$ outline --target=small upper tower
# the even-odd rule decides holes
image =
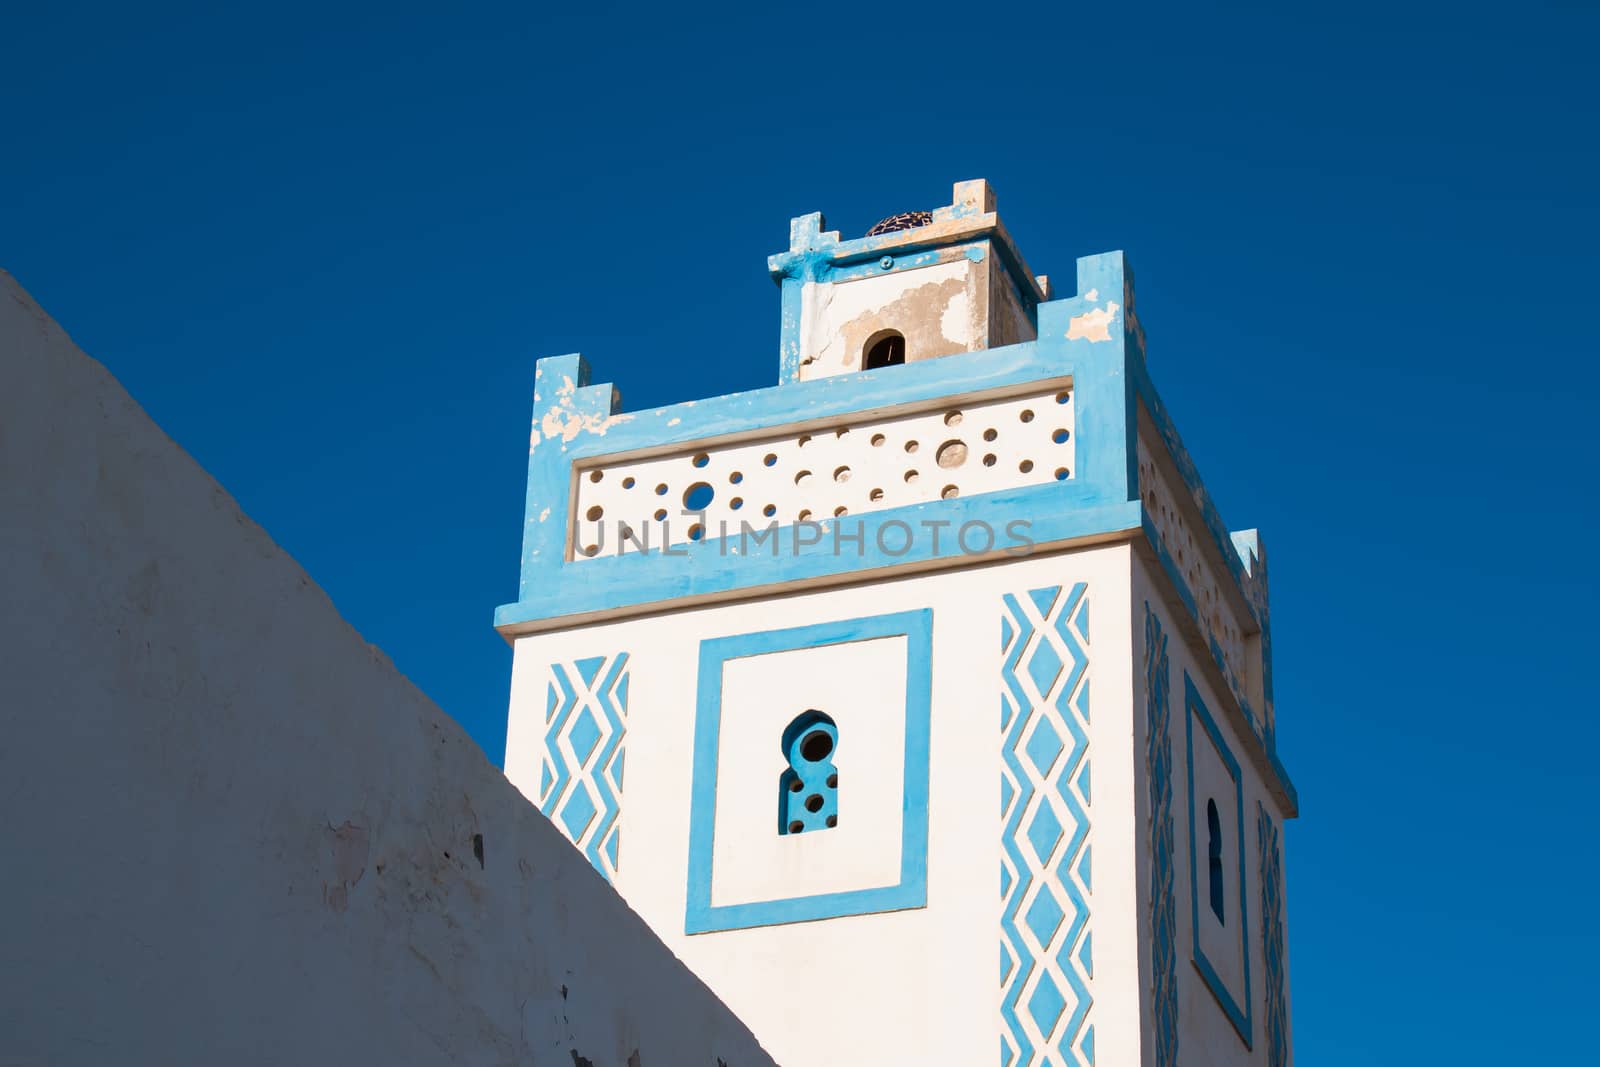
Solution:
[[[769,257],[769,270],[783,288],[783,307],[780,382],[805,380],[1008,345],[1035,339],[1037,304],[1050,298],[1048,278],[1032,275],[997,215],[994,193],[984,179],[956,183],[951,204],[928,211],[910,211],[883,220],[861,239],[842,241],[838,232],[823,232],[826,224],[820,212],[792,220],[789,251]]]
[[[998,1063],[1003,1067],[1290,1067],[1282,825],[1297,813],[1297,794],[1277,754],[1266,553],[1258,533],[1225,526],[1147,369],[1129,269],[1120,251],[1079,258],[1070,295],[1031,273],[1000,222],[987,182],[958,183],[952,205],[886,220],[865,237],[843,242],[815,213],[792,220],[790,248],[768,260],[783,293],[779,385],[633,412],[576,355],[541,359],[536,367],[520,591],[495,617],[514,654],[505,772],[787,1067]]]

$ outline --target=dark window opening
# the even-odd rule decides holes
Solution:
[[[1225,924],[1224,899],[1224,884],[1222,858],[1222,837],[1219,813],[1215,800],[1208,800],[1207,809],[1209,892],[1210,907],[1220,923]]]
[[[867,370],[904,364],[906,360],[906,346],[904,337],[898,333],[891,333],[871,344],[866,353],[864,365]]]

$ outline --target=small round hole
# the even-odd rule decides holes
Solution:
[[[919,473],[914,469],[905,471],[904,480],[907,483],[913,483],[919,479]]]
[[[850,432],[849,427],[839,427],[835,433],[836,439],[841,439],[846,437]]]
[[[597,469],[590,472],[589,475],[589,480],[593,483],[599,483],[603,478],[603,471]]]
[[[666,509],[657,509],[654,514],[655,521],[664,521],[667,517],[668,513]]]
[[[796,443],[798,447],[805,447],[812,439],[811,435],[807,434],[804,434],[799,436]]]
[[[600,520],[603,515],[603,507],[599,505],[589,507],[585,514],[587,520],[592,522]]]
[[[845,506],[840,506],[835,509],[833,513],[835,517],[845,517],[848,513],[848,508]]]
[[[1032,461],[1025,459],[1019,463],[1018,469],[1021,473],[1026,474],[1032,471],[1034,465]]]
[[[729,479],[730,484],[738,484],[742,482],[743,478],[742,473],[738,471],[730,472]]]
[[[982,460],[983,465],[986,467],[991,467],[995,466],[997,462],[997,458],[995,454],[990,453],[985,455]]]
[[[739,510],[743,505],[743,500],[739,497],[735,497],[730,500],[729,504],[730,510]]]
[[[630,489],[634,487],[636,483],[633,477],[629,476],[624,478],[622,482],[622,487],[625,489]]]
[[[691,541],[699,541],[703,539],[705,532],[704,525],[698,524],[691,525],[688,531],[688,536]]]
[[[885,494],[881,488],[873,488],[869,493],[869,500],[876,502],[882,500]]]
[[[829,828],[834,828],[837,824],[837,815],[831,814],[825,817],[825,825]]]
[[[1030,409],[1024,409],[1019,414],[1019,420],[1024,423],[1028,423],[1032,421],[1034,417],[1034,412]]]
[[[839,483],[847,482],[851,476],[851,468],[848,466],[841,466],[836,468],[833,474],[834,480]]]
[[[694,456],[692,462],[693,466],[697,468],[702,468],[708,465],[709,461],[709,454],[702,453]]]
[[[1069,479],[1070,473],[1068,469],[1064,467],[1055,469],[1054,476],[1057,481],[1063,481]]]
[[[824,798],[819,794],[812,794],[805,799],[804,804],[807,810],[813,813],[820,811],[824,804]]]
[[[801,470],[794,476],[794,484],[797,486],[804,486],[810,479],[813,473],[808,470]]]
[[[1068,430],[1064,429],[1057,429],[1052,434],[1052,441],[1058,445],[1067,441],[1070,435]]]
[[[946,485],[941,492],[941,498],[946,499],[951,499],[959,496],[959,490],[957,486],[953,485]]]
[[[668,487],[664,482],[655,486],[655,493],[658,495],[665,495],[668,491]]]
[[[919,447],[918,441],[912,440],[905,443],[904,450],[908,453],[915,453]]]
[[[992,442],[997,439],[998,434],[997,430],[991,428],[984,431],[983,438],[986,442]]]
[[[808,509],[801,509],[797,516],[797,520],[802,522],[807,521],[811,518],[812,512]]]
[[[944,419],[945,425],[951,427],[959,425],[963,420],[963,413],[958,410],[947,413]]]
[[[789,832],[792,834],[797,834],[803,832],[804,828],[803,822],[799,820],[794,820],[789,823]]]
[[[789,787],[791,792],[799,792],[803,790],[804,786],[802,782],[798,779],[792,780]]]
[[[1066,404],[1070,401],[1071,397],[1070,391],[1063,391],[1056,394],[1055,401],[1059,404]]]
[[[838,778],[837,772],[829,775],[826,780],[826,785],[830,788],[837,788]]]
[[[833,739],[825,730],[814,730],[803,739],[800,745],[800,755],[809,762],[818,762],[826,758],[833,750]]]
[[[885,435],[880,433],[872,436],[869,443],[874,447],[880,447],[885,443],[886,439]]]
[[[762,511],[763,515],[770,518],[775,515],[777,510],[775,505],[769,504],[763,507]]]
[[[583,547],[583,554],[588,557],[593,557],[597,555],[599,551],[599,546],[595,544],[591,544]]]
[[[777,456],[772,453],[767,453],[763,459],[763,464],[768,467],[771,467],[775,465],[777,461]]]

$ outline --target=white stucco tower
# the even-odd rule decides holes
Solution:
[[[787,1067],[867,1065],[1288,1065],[1291,1059],[1281,840],[1297,796],[1276,754],[1265,553],[1254,531],[1232,532],[1223,524],[1147,372],[1130,275],[1120,252],[1078,259],[1074,294],[1060,298],[1028,268],[999,219],[986,182],[958,183],[950,206],[888,219],[865,238],[844,241],[815,214],[792,221],[790,248],[768,260],[782,291],[780,379],[772,388],[629,413],[576,355],[538,363],[520,597],[497,611],[497,628],[515,647],[506,772]]]

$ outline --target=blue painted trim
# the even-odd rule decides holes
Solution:
[[[1077,296],[1039,305],[1039,340],[1018,345],[713,398],[637,413],[617,414],[615,390],[609,385],[589,385],[589,366],[577,355],[538,361],[534,422],[519,600],[496,610],[495,626],[511,630],[551,619],[834,575],[845,576],[961,558],[960,546],[947,536],[936,553],[929,542],[900,557],[880,552],[874,531],[888,521],[964,523],[981,517],[999,530],[1015,518],[1030,521],[1038,544],[1139,528],[1141,511],[1130,475],[1134,427],[1129,422],[1121,324],[1114,322],[1110,341],[1066,340],[1070,320],[1114,297],[1093,301]],[[935,403],[954,395],[1022,389],[1069,378],[1073,384],[1076,408],[1076,469],[1070,481],[972,497],[937,501],[862,515],[868,535],[863,553],[834,555],[830,541],[779,559],[732,556],[721,538],[646,553],[573,561],[565,559],[575,467],[613,462],[631,453],[736,435],[788,434],[807,424],[865,420],[891,408]],[[1121,293],[1124,266],[1121,252],[1078,260],[1080,292]]]
[[[922,907],[927,900],[927,843],[928,743],[931,708],[931,609],[905,612],[710,639],[701,642],[695,733],[685,934],[693,934]],[[904,786],[900,882],[892,886],[720,906],[711,903],[717,769],[721,719],[723,665],[730,659],[895,636],[907,637]]]
[[[1252,1014],[1244,836],[1244,812],[1241,768],[1189,675],[1185,670],[1186,735],[1189,812],[1189,844],[1193,962],[1248,1049],[1253,1047]],[[1244,1005],[1236,1001],[1202,950],[1200,938],[1200,912],[1195,821],[1194,742],[1193,723],[1197,717],[1216,748],[1235,783],[1236,794],[1239,908],[1237,925],[1240,933]]]

